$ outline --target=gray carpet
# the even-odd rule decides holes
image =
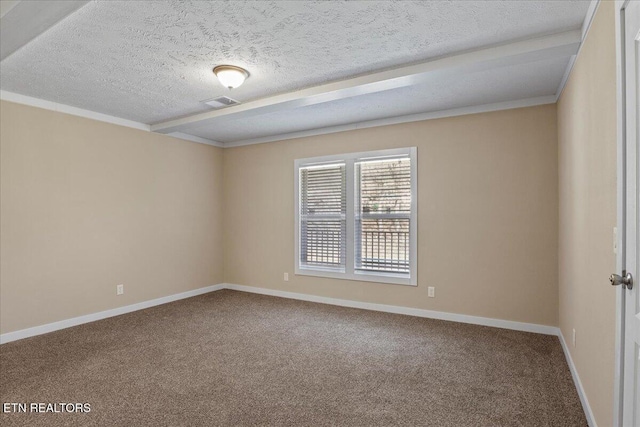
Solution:
[[[0,346],[0,402],[91,403],[90,413],[1,413],[1,425],[60,426],[244,426],[248,425],[365,426],[587,426],[585,418],[557,337],[310,303],[224,290]]]

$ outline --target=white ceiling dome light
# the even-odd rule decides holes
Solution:
[[[228,65],[220,65],[213,68],[213,72],[217,77],[222,85],[230,89],[236,88],[243,84],[245,80],[250,74],[244,69],[236,66]]]

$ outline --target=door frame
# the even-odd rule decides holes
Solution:
[[[622,243],[625,230],[623,226],[625,206],[625,196],[623,192],[623,186],[625,158],[626,130],[626,122],[625,111],[626,107],[625,52],[624,9],[631,0],[615,0],[615,28],[616,50],[616,69],[617,91],[616,101],[617,133],[617,182],[616,186],[617,198],[617,215],[616,220],[617,226],[616,247],[618,248],[616,256],[616,273],[620,275],[623,267],[623,256]],[[616,287],[615,361],[615,368],[613,402],[613,426],[622,427],[623,417],[623,398],[624,384],[623,380],[624,360],[624,338],[625,300],[626,294],[625,289],[621,287]]]

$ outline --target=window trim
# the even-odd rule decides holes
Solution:
[[[417,147],[412,147],[362,152],[298,159],[294,160],[294,213],[295,231],[294,235],[295,269],[295,274],[309,276],[413,286],[417,286],[417,221]],[[410,241],[409,250],[409,263],[410,267],[409,277],[403,274],[376,272],[364,272],[355,270],[355,191],[356,184],[355,171],[355,162],[360,161],[401,157],[402,155],[411,159],[411,201],[409,237]],[[346,196],[347,200],[346,219],[346,264],[344,272],[332,270],[324,270],[320,267],[301,267],[300,262],[300,229],[301,225],[300,216],[300,168],[310,166],[334,163],[340,161],[346,164]]]

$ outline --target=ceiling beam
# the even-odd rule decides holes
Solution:
[[[0,62],[55,25],[62,20],[88,3],[88,1],[80,0],[72,0],[26,1],[20,1],[2,2],[2,15],[0,19]]]
[[[221,117],[237,119],[270,113],[287,109],[297,108],[327,102],[428,82],[435,75],[443,73],[448,75],[489,69],[560,57],[569,57],[575,54],[581,41],[581,30],[576,30],[557,34],[520,41],[439,58],[426,62],[374,73],[340,81],[325,84],[297,91],[272,96],[221,109],[169,120],[151,125],[151,131],[161,133],[186,132]]]
[[[20,0],[0,0],[0,18],[4,17],[12,8],[18,4]]]

